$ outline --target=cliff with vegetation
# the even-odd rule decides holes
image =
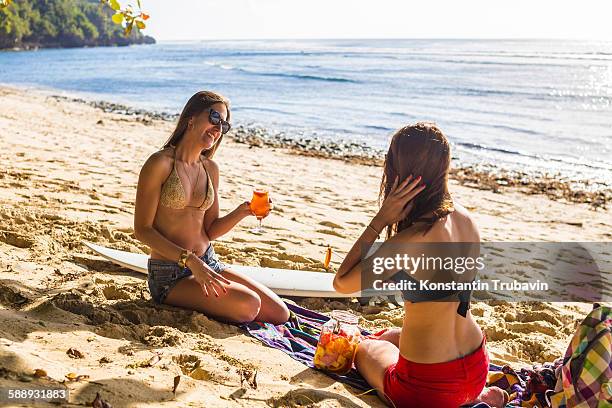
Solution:
[[[113,11],[103,5],[97,0],[16,0],[8,7],[0,9],[0,49],[23,49],[61,47],[120,46],[133,44],[156,43],[153,38],[142,34],[136,26],[127,37],[122,27],[114,23],[111,19]]]

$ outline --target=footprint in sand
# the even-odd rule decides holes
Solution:
[[[295,254],[279,253],[277,257],[282,260],[287,260],[300,263],[304,263],[309,264],[314,262],[318,262],[319,261],[313,259],[307,258],[303,256]]]
[[[318,223],[320,225],[334,229],[343,229],[345,228],[340,225],[330,221],[322,221]]]
[[[376,203],[371,201],[356,200],[354,204],[355,207],[367,208],[367,209],[375,207]]]
[[[302,389],[293,390],[279,397],[275,397],[270,400],[271,406],[322,406],[327,401],[335,401],[335,405],[348,408],[356,408],[359,406],[349,399],[336,393],[328,391],[312,389]]]
[[[315,231],[318,233],[336,236],[342,238],[346,238],[345,235],[342,234],[334,230],[326,229],[319,229]]]
[[[166,326],[152,326],[149,331],[143,338],[144,343],[150,346],[157,347],[162,347],[175,346],[179,345],[183,342],[185,338],[185,334],[181,331],[175,328]]]
[[[14,308],[18,308],[27,303],[31,300],[29,296],[20,289],[16,283],[12,283],[8,280],[0,281],[0,304],[10,307]]]
[[[303,201],[309,203],[314,203],[315,201],[313,197],[314,196],[305,195],[301,195],[300,198],[302,198]]]
[[[530,322],[506,322],[506,328],[515,333],[522,333],[529,334],[537,332],[553,337],[558,333],[559,329],[558,327],[554,327],[551,323],[544,321],[534,321]]]
[[[178,364],[183,374],[197,380],[208,381],[213,381],[218,383],[222,383],[231,379],[221,372],[214,372],[221,369],[219,366],[210,369],[204,368],[204,364],[200,357],[193,355],[182,354],[177,356],[172,357],[173,361]],[[226,360],[221,355],[216,357],[220,360],[224,360],[231,366],[242,368],[239,361],[228,355]]]
[[[278,249],[283,250],[286,248],[282,245],[281,241],[273,240],[263,240],[258,242],[273,246]]]
[[[260,258],[260,266],[263,267],[275,268],[286,269],[296,269],[295,267],[295,263],[291,261],[287,260],[282,260],[270,258],[265,256]]]
[[[10,245],[20,248],[28,248],[32,247],[35,243],[34,239],[28,236],[22,235],[16,232],[10,231],[0,231],[0,241]]]
[[[131,300],[133,297],[129,292],[122,288],[115,285],[111,285],[104,287],[102,291],[104,296],[108,300]]]
[[[559,317],[564,318],[565,322],[564,323],[560,321],[553,311],[543,310],[538,311],[532,310],[527,311],[522,311],[516,314],[516,320],[522,322],[536,322],[538,321],[547,322],[556,327],[561,328],[565,324],[570,323],[572,319],[567,319],[567,316],[560,315]]]
[[[192,372],[197,368],[201,366],[202,362],[200,358],[196,355],[183,354],[172,357],[172,360],[179,365],[183,374],[188,375]]]

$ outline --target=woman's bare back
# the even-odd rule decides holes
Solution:
[[[422,363],[433,363],[450,361],[468,354],[478,348],[482,341],[482,332],[468,311],[466,318],[457,313],[458,301],[419,302],[417,303],[405,302],[403,324],[400,340],[400,354],[410,361]],[[451,213],[442,219],[436,221],[426,235],[428,242],[480,242],[479,232],[466,209],[459,205],[455,204],[455,211]],[[417,225],[398,234],[398,238],[402,238],[403,242],[410,243],[417,234],[422,234],[422,228]]]

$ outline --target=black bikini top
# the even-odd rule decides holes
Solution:
[[[471,290],[458,291],[448,290],[423,290],[419,289],[419,281],[411,276],[403,270],[400,270],[389,279],[395,282],[414,282],[414,284],[417,289],[413,290],[406,289],[401,292],[403,300],[415,303],[441,300],[455,295],[459,301],[459,305],[457,309],[457,313],[464,317],[467,317],[467,312],[470,307]],[[435,273],[448,273],[444,271],[439,271]]]
[[[467,312],[470,307],[471,290],[458,291],[448,290],[425,290],[417,289],[415,290],[406,290],[402,291],[402,296],[403,300],[415,303],[430,301],[434,301],[454,296],[458,297],[459,305],[457,309],[457,313],[464,317],[467,317]],[[418,289],[419,281],[415,279],[403,270],[400,270],[389,279],[396,282],[406,281],[414,283]],[[436,216],[430,217],[421,217],[413,221],[412,225],[418,222],[423,222],[431,225],[440,218]],[[432,280],[435,280],[435,276],[441,273],[449,273],[445,271],[436,271]]]

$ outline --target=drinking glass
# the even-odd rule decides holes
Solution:
[[[253,192],[253,196],[250,203],[250,208],[257,218],[259,223],[257,227],[251,230],[251,232],[259,234],[263,233],[264,231],[262,227],[262,219],[267,215],[271,208],[270,203],[268,191],[263,189],[255,189]]]

